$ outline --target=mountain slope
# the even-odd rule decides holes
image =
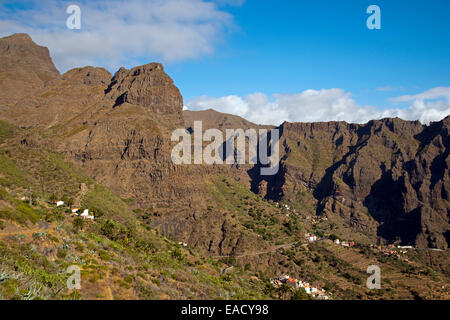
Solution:
[[[23,137],[27,132],[0,121],[3,144],[0,149],[0,251],[2,258],[0,265],[0,299],[7,299],[205,299],[209,298],[236,299],[253,299],[265,297],[263,290],[265,282],[256,278],[251,278],[252,274],[238,269],[222,274],[227,265],[202,255],[195,248],[183,247],[148,227],[149,214],[131,210],[128,199],[121,199],[86,175],[81,169],[66,161],[62,155],[42,147],[38,148],[23,143]],[[73,216],[67,204],[57,208],[52,199],[61,199],[90,210],[95,216],[95,222],[89,222]],[[78,265],[82,270],[81,291],[67,290],[66,281],[69,275],[65,271],[69,265]]]
[[[11,221],[29,224],[28,229],[35,230],[34,222],[41,221],[53,211],[49,202],[51,195],[72,197],[77,204],[94,208],[104,216],[87,230],[90,238],[86,245],[98,249],[91,258],[97,261],[106,242],[108,249],[130,247],[131,251],[116,250],[114,264],[98,263],[100,269],[107,265],[106,283],[119,283],[105,292],[109,295],[130,298],[154,298],[277,297],[273,291],[263,289],[269,279],[286,272],[328,289],[335,298],[357,299],[388,298],[413,298],[419,295],[426,298],[445,297],[449,276],[447,251],[428,251],[428,246],[446,249],[448,245],[448,118],[428,126],[398,119],[377,120],[361,125],[339,122],[317,123],[284,123],[280,128],[281,153],[280,172],[274,177],[261,176],[256,165],[174,165],[171,159],[173,129],[190,128],[195,120],[203,120],[203,129],[264,128],[238,117],[209,110],[200,112],[182,111],[182,95],[160,64],[152,63],[128,70],[121,67],[113,76],[103,68],[76,68],[42,83],[26,96],[5,105],[0,111],[0,141],[4,150],[0,180],[6,198],[0,204],[7,208],[1,220],[6,221],[6,235],[10,237]],[[371,264],[381,265],[388,284],[376,295],[365,287],[366,269]],[[137,280],[137,269],[147,276],[142,287],[164,281],[164,289],[152,287],[155,294],[141,294],[135,281],[127,282],[129,274],[120,261],[133,262],[133,275]],[[418,249],[390,257],[385,254],[387,243],[415,244]],[[27,194],[29,187],[38,192],[42,203],[29,208],[17,200]],[[86,235],[78,237],[69,218],[64,217],[65,232],[53,236],[85,241]],[[358,243],[354,248],[341,248],[329,240],[337,237]],[[177,242],[185,242],[193,253],[186,253],[180,265]],[[234,267],[231,284],[219,271],[227,265]],[[182,285],[176,278],[181,269],[189,271],[182,277],[193,286]],[[6,245],[13,255],[20,251],[9,237]],[[203,279],[192,278],[203,264],[207,271]],[[317,235],[321,240],[310,244],[305,237],[308,232]],[[112,269],[116,267],[123,278],[110,278]],[[130,225],[137,230],[129,246],[130,236]],[[199,282],[204,284],[204,290],[194,293]],[[158,263],[145,270],[148,259]],[[10,271],[14,259],[3,265]],[[26,73],[27,68],[16,65]],[[95,297],[86,291],[86,297]]]
[[[430,247],[447,248],[449,244],[448,232],[449,228],[448,211],[450,204],[447,196],[450,185],[448,152],[449,138],[448,132],[450,116],[443,120],[426,126],[419,123],[393,119],[376,120],[363,125],[356,125],[339,122],[303,124],[299,123],[285,123],[281,126],[284,151],[280,172],[271,185],[271,192],[264,195],[275,200],[284,199],[295,203],[296,193],[306,190],[312,194],[317,202],[317,214],[326,216],[336,222],[342,222],[356,230],[365,233],[373,238],[378,237],[391,242],[398,240],[403,244],[413,244],[422,247]]]

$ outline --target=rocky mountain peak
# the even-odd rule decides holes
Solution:
[[[37,45],[28,34],[17,33],[0,39],[0,57],[1,61],[0,70],[3,70],[15,67],[22,67],[36,72],[41,80],[45,82],[52,78],[59,76],[59,72],[56,68],[51,59],[48,48]]]
[[[7,39],[13,41],[18,41],[16,42],[25,41],[33,42],[32,38],[27,34],[25,33],[15,33],[15,34],[2,38],[6,40]]]
[[[110,72],[103,68],[88,66],[81,68],[75,68],[70,70],[63,75],[62,79],[72,83],[77,83],[89,85],[108,85],[111,81],[111,76]]]
[[[171,114],[181,118],[183,103],[182,95],[178,89],[174,84],[173,80],[166,74],[162,65],[158,63],[151,63],[136,67],[130,70],[124,68],[120,68],[113,77],[111,83],[106,91],[107,96],[115,100],[115,107],[125,103],[143,106],[149,109],[151,112],[159,114]]]
[[[60,76],[59,72],[56,68],[51,59],[48,48],[37,45],[27,34],[15,34],[0,39],[0,80],[0,104],[5,106],[15,104],[21,99],[34,93],[50,81]]]

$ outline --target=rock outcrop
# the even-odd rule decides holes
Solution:
[[[362,125],[340,122],[316,123],[285,123],[279,128],[282,132],[283,158],[278,175],[269,181],[268,190],[265,196],[278,201],[282,199],[296,203],[299,193],[306,190],[314,196],[317,215],[325,215],[332,221],[345,224],[374,238],[378,237],[391,242],[396,240],[404,244],[413,244],[423,247],[432,247],[445,248],[449,246],[449,211],[450,205],[448,194],[450,186],[449,173],[449,128],[450,116],[439,122],[432,123],[428,126],[415,122],[393,119],[374,120]]]
[[[105,94],[115,101],[115,107],[125,103],[136,105],[143,106],[154,114],[168,114],[178,118],[182,119],[183,100],[181,94],[178,89],[174,84],[172,79],[165,73],[162,65],[158,63],[152,63],[137,67],[130,70],[123,68],[116,72]]]
[[[71,84],[82,84],[90,86],[101,85],[106,86],[110,84],[111,80],[111,74],[106,69],[102,68],[95,68],[91,66],[87,66],[89,67],[71,69],[62,76],[62,79]]]
[[[16,34],[0,39],[0,106],[7,106],[16,103],[22,98],[31,95],[44,86],[47,82],[60,76],[59,72],[54,65],[50,57],[49,50],[45,47],[39,46],[33,42],[29,35],[25,34]]]

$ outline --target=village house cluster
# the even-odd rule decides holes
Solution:
[[[335,244],[340,245],[346,247],[354,247],[355,245],[354,241],[341,241],[340,239],[336,239],[332,242]],[[323,240],[323,238],[319,237],[318,236],[311,233],[306,233],[305,236],[306,240],[311,243],[319,240]]]
[[[89,214],[89,209],[84,209],[82,213],[81,211],[81,208],[72,208],[71,210],[71,214],[75,216],[79,216],[85,219],[94,221],[95,218],[93,214]],[[63,201],[59,200],[61,201],[56,201],[56,206],[59,207],[63,206],[65,204],[64,201]]]
[[[398,250],[396,250],[396,248],[393,244],[389,244],[387,247],[377,246],[377,249],[383,253],[384,255],[391,256],[401,259],[401,254],[406,254],[407,252],[406,248],[407,249],[414,249],[414,247],[412,246],[397,246],[397,249],[400,249]]]
[[[307,282],[302,281],[294,278],[292,278],[288,275],[282,275],[277,278],[278,279],[274,279],[270,282],[276,287],[283,285],[281,284],[286,284],[296,289],[298,289],[303,288],[308,295],[310,295],[315,298],[320,299],[326,300],[330,299],[329,295],[327,294],[325,290],[314,286]]]
[[[307,240],[307,241],[311,243],[316,241],[321,239],[319,238],[315,235],[313,234],[307,233],[306,232],[305,237]]]
[[[286,216],[288,217],[292,214],[297,217],[300,213],[286,204],[282,204],[278,202],[274,202],[274,205],[278,208],[283,209],[281,210],[287,211]],[[315,216],[311,216],[307,215],[305,218],[307,219],[305,220],[309,220],[314,224],[316,224],[323,221],[328,221],[328,218],[324,216],[319,216],[321,217]]]
[[[352,241],[342,241],[339,239],[335,239],[333,242],[338,245],[341,245],[345,247],[354,247],[355,243]]]
[[[288,213],[287,212],[286,216],[289,217],[291,212],[292,213],[295,215],[297,214],[297,211],[295,209],[291,209],[287,204],[281,204],[277,202],[274,203],[277,208],[285,209]]]
[[[95,218],[93,214],[89,214],[89,209],[84,209],[83,212],[80,212],[81,208],[71,208],[71,214],[75,216],[79,216],[85,219],[93,221],[95,220]],[[61,207],[65,205],[65,202],[61,200],[58,200],[52,203],[55,205],[57,206],[55,207]],[[31,197],[27,197],[23,196],[21,198],[22,201],[31,201]]]
[[[94,215],[90,215],[89,213],[89,209],[84,209],[82,213],[80,213],[80,208],[72,208],[72,215],[79,216],[85,219],[88,219],[94,221]]]

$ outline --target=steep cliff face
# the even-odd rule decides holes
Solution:
[[[361,232],[390,241],[399,240],[403,243],[442,248],[448,247],[448,236],[449,224],[448,209],[450,205],[448,201],[449,180],[448,137],[449,117],[425,127],[418,122],[411,122],[398,119],[385,119],[358,125],[339,122],[321,123],[286,123],[282,125],[282,144],[284,148],[284,154],[279,174],[269,186],[267,197],[279,200],[283,199],[295,202],[297,194],[303,190],[311,191],[317,203],[317,214],[326,216],[333,221],[342,222]]]
[[[151,63],[143,66],[136,67],[130,70],[123,68],[116,72],[106,92],[106,96],[114,100],[116,106],[126,103],[143,106],[154,114],[168,114],[175,118],[182,120],[183,99],[178,89],[174,84],[172,79],[165,73],[162,65],[158,63]]]
[[[88,106],[83,116],[72,118],[66,125],[71,133],[61,140],[59,135],[55,138],[58,143],[58,150],[66,154],[96,178],[124,197],[133,197],[144,206],[152,199],[159,198],[163,201],[167,201],[167,197],[162,196],[168,189],[168,173],[173,171],[173,166],[170,158],[171,144],[170,138],[172,129],[183,127],[182,112],[182,98],[177,87],[159,64],[153,63],[128,70],[121,68],[109,82],[103,72],[92,75],[92,70],[75,71],[68,75],[66,81],[75,79],[85,87],[102,89],[102,93],[98,92],[98,101]]]
[[[0,106],[6,107],[17,102],[22,98],[32,94],[42,87],[49,81],[59,77],[59,73],[52,61],[48,49],[37,45],[32,40],[27,34],[15,34],[0,39]]]

